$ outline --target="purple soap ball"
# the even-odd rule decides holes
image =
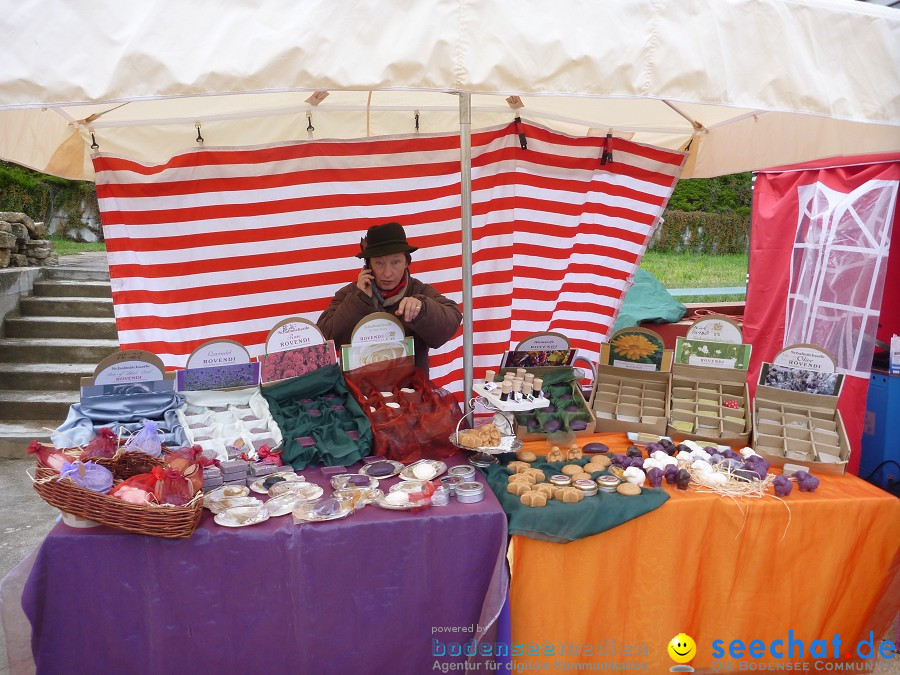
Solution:
[[[634,457],[628,458],[626,457],[627,460],[629,460],[629,464],[631,467],[642,468],[643,466],[643,461],[644,461],[642,457]]]
[[[581,431],[587,429],[587,422],[583,420],[575,420],[570,422],[569,426],[572,431]]]
[[[581,407],[575,404],[569,404],[571,405],[567,405],[564,409],[565,412],[575,413],[580,411]]]
[[[690,482],[691,476],[690,472],[685,469],[680,469],[677,474],[675,481],[676,487],[681,490],[687,490],[689,486]]]
[[[742,458],[740,454],[731,449],[727,449],[721,452],[724,458],[731,459],[736,459],[740,460]]]
[[[560,430],[562,426],[561,422],[556,419],[552,419],[547,421],[544,425],[544,430],[547,432],[555,432]]]
[[[620,454],[616,453],[612,453],[610,457],[612,465],[624,467],[626,459],[625,455]]]
[[[704,451],[711,455],[715,453],[719,453],[719,450],[717,446],[707,446],[703,448]]]
[[[539,409],[540,412],[549,413],[553,413],[557,412],[557,406],[556,406],[552,403],[547,406]]]
[[[655,442],[651,442],[644,445],[647,452],[648,456],[650,456],[655,452],[660,451],[665,452],[665,448],[661,443]]]
[[[643,457],[642,452],[636,445],[630,445],[626,450],[626,456],[631,457]]]
[[[820,483],[819,479],[805,471],[799,471],[793,475],[797,482],[798,487],[801,492],[814,492]]]
[[[773,481],[774,492],[777,497],[786,497],[792,492],[792,484],[790,480],[782,475],[778,475]]]
[[[582,452],[589,453],[607,453],[609,450],[608,446],[602,443],[594,442],[585,445]]]
[[[658,487],[661,485],[664,475],[663,470],[657,467],[652,467],[647,473],[647,477],[652,488]]]
[[[667,465],[667,466],[664,472],[665,479],[668,484],[674,484],[679,470],[676,465]]]
[[[661,438],[659,442],[668,453],[670,449],[675,448],[675,444],[668,438]]]
[[[682,451],[684,452],[691,453],[691,448],[684,444],[679,444],[674,448],[674,452],[670,452],[671,455],[675,455]]]
[[[526,427],[529,432],[536,431],[540,427],[540,423],[535,416],[530,416],[526,418]]]

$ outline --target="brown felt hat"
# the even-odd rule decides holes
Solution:
[[[360,241],[361,252],[356,257],[369,259],[397,253],[410,252],[416,251],[418,247],[412,246],[408,243],[403,227],[398,222],[390,222],[385,224],[372,226],[367,231],[366,237]]]

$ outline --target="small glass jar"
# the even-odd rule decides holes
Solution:
[[[456,491],[456,487],[460,482],[464,482],[464,480],[461,476],[455,475],[448,475],[440,478],[441,485],[447,490],[449,496],[455,496]]]
[[[475,482],[461,482],[456,487],[456,497],[459,502],[464,503],[476,503],[484,500],[484,487],[481,483]]]
[[[448,471],[448,476],[458,476],[462,482],[474,482],[476,471],[474,467],[465,465],[452,466]]]
[[[551,484],[557,487],[568,487],[571,483],[571,479],[569,476],[562,474],[558,474],[550,476],[549,481]]]
[[[585,496],[592,496],[598,494],[598,484],[590,479],[577,479],[571,484],[583,492]]]
[[[597,478],[596,481],[599,490],[608,493],[615,493],[617,487],[622,481],[617,477],[610,475],[602,475]]]

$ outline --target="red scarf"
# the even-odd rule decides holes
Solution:
[[[402,282],[398,284],[395,288],[389,291],[385,291],[378,289],[384,299],[387,299],[396,295],[400,293],[405,287],[407,283],[407,278],[405,275]]]

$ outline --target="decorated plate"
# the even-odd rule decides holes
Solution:
[[[229,509],[216,515],[214,519],[217,524],[227,527],[244,527],[254,525],[263,522],[269,518],[269,513],[261,503],[259,506],[242,506]]]
[[[384,497],[384,493],[381,489],[375,488],[360,488],[346,487],[334,491],[333,496],[340,501],[349,503],[355,509],[359,509]]]
[[[291,472],[278,472],[260,478],[250,484],[250,489],[255,492],[261,494],[268,494],[268,489],[264,485],[265,480],[276,476],[284,478],[284,481],[277,481],[280,482],[303,482],[306,480],[304,476]]]
[[[389,493],[400,491],[408,493],[412,493],[421,492],[425,481],[415,480],[402,480],[389,488]]]
[[[351,514],[353,510],[349,503],[343,503],[335,499],[321,500],[317,502],[303,504],[293,510],[293,516],[295,521],[310,522],[317,522],[326,521],[344,518]],[[323,502],[335,501],[334,511],[326,513],[317,513],[316,509],[320,507]]]
[[[404,469],[404,465],[400,462],[392,460],[384,460],[381,462],[374,462],[371,464],[364,465],[359,471],[359,473],[368,476],[381,480],[385,480],[399,474]],[[393,471],[384,475],[374,476],[369,475],[369,468],[377,464],[388,464],[393,467]]]
[[[210,500],[204,499],[204,506],[209,509],[212,513],[217,515],[232,508],[241,507],[254,507],[261,506],[262,502],[255,497],[243,496],[241,497],[224,497],[214,500]]]
[[[324,492],[323,488],[315,484],[303,481],[305,482],[283,482],[277,483],[270,488],[268,493],[270,497],[277,497],[284,494],[292,494],[301,501],[308,502],[320,498]]]
[[[291,492],[287,492],[276,497],[272,497],[264,503],[264,507],[268,512],[270,517],[276,517],[288,514],[300,505],[305,501],[297,495]]]
[[[447,468],[445,463],[437,460],[423,459],[406,466],[399,474],[401,479],[410,481],[415,480],[419,481],[424,480],[433,480],[446,472]]]
[[[414,508],[426,506],[423,500],[412,500],[407,497],[405,502],[395,495],[404,495],[404,492],[396,491],[386,496],[373,502],[378,507],[390,510],[409,510]]]
[[[226,486],[221,486],[209,492],[204,495],[204,506],[210,501],[214,501],[229,497],[244,497],[248,495],[250,491],[246,485],[224,485]]]
[[[336,490],[350,487],[361,488],[378,488],[379,482],[377,479],[361,473],[355,474],[339,474],[331,478],[331,485]]]
[[[457,443],[457,434],[453,433],[448,439],[451,444],[460,449],[471,452],[481,452],[487,454],[501,454],[519,451],[522,447],[522,443],[515,435],[501,435],[501,441],[500,446],[492,447],[485,446],[483,447],[470,447]]]

